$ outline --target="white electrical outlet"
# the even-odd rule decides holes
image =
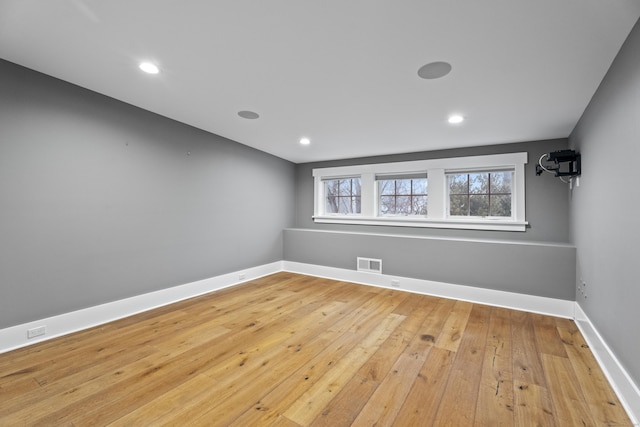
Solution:
[[[29,339],[44,335],[46,334],[46,327],[45,325],[30,329],[27,330],[27,338]]]
[[[587,298],[586,287],[586,282],[581,279],[580,279],[579,283],[577,287],[577,291],[586,299]]]

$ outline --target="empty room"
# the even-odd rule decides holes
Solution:
[[[0,426],[636,426],[640,426],[640,282],[637,275],[640,195],[632,179],[640,153],[640,4],[639,0],[445,1],[196,1],[0,0]]]

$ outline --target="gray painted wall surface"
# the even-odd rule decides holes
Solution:
[[[415,153],[303,164],[296,165],[296,227],[309,229],[416,235],[422,236],[531,241],[569,243],[568,187],[550,174],[535,177],[535,165],[541,154],[568,148],[567,139],[559,139],[468,148]],[[361,164],[367,164],[468,156],[506,153],[529,152],[529,162],[526,166],[525,184],[526,188],[526,218],[530,225],[526,232],[489,231],[373,226],[330,224],[315,224],[312,219],[313,211],[313,184],[312,169],[317,168]]]
[[[640,281],[638,277],[640,230],[638,223],[640,208],[640,192],[637,187],[638,163],[640,157],[640,20],[633,29],[570,138],[570,144],[581,152],[583,172],[579,187],[573,190],[571,198],[571,238],[577,248],[577,279],[586,281],[586,299],[578,292],[577,300],[597,329],[633,378],[636,384],[640,385],[640,312],[637,305],[640,300]]]
[[[294,164],[264,153],[35,72],[0,60],[0,328],[46,317],[279,260],[283,257],[282,229],[294,225]]]
[[[545,244],[487,241],[458,240],[435,238],[415,238],[407,236],[377,235],[315,230],[289,229],[284,232],[284,260],[355,270],[357,256],[382,259],[383,274],[450,283],[574,301],[575,265],[575,248],[567,244]]]

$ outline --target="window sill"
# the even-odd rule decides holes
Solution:
[[[506,231],[518,231],[522,232],[526,231],[527,222],[496,220],[451,219],[440,219],[436,220],[418,217],[367,217],[355,216],[313,216],[314,223],[362,225],[391,226],[430,228],[462,229],[479,230]]]

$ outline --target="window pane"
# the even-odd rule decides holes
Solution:
[[[411,214],[411,197],[409,196],[397,196],[396,201],[396,214],[408,215]]]
[[[417,194],[427,194],[427,179],[413,179],[412,182],[412,192],[414,195]]]
[[[358,196],[362,195],[361,194],[361,179],[359,178],[355,178],[351,180],[352,182],[353,195]]]
[[[352,210],[351,197],[340,197],[339,200],[339,213],[341,214],[345,214],[352,213]]]
[[[339,184],[339,180],[329,180],[331,181],[326,181],[324,182],[325,190],[325,194],[328,196],[332,196],[337,195],[338,191]]]
[[[325,198],[326,203],[325,206],[325,213],[338,213],[338,193],[340,180],[328,180],[324,182]]]
[[[487,194],[489,191],[489,184],[488,186],[489,178],[489,173],[473,173],[469,175],[469,193],[476,194]]]
[[[503,193],[510,194],[512,191],[512,183],[513,171],[506,171],[504,172],[495,172],[491,173],[491,184],[490,193]]]
[[[378,179],[379,201],[378,206],[378,215],[426,215],[427,191],[427,178],[398,178],[396,179]]]
[[[466,195],[450,195],[450,215],[455,216],[469,216],[468,196]]]
[[[469,195],[469,216],[478,216],[483,217],[489,215],[489,195]]]
[[[468,174],[452,174],[448,175],[449,183],[449,190],[450,194],[467,194],[468,190]]]
[[[351,188],[352,181],[351,179],[347,179],[345,180],[340,180],[339,191],[339,195],[342,196],[350,196],[352,193],[352,186]]]
[[[360,213],[361,182],[361,178],[349,178],[345,179],[324,180],[325,198],[325,213],[330,214],[345,214]]]
[[[427,196],[414,196],[412,201],[413,205],[412,210],[413,208],[412,214],[417,215],[427,215]]]
[[[352,200],[352,213],[356,213],[357,214],[361,213],[361,197],[359,196],[354,196]]]
[[[514,171],[498,171],[494,172],[478,172],[454,174],[447,174],[449,186],[450,206],[449,216],[464,216],[485,217],[490,216],[511,217],[512,189]]]
[[[499,195],[493,196],[492,194],[490,202],[491,203],[490,216],[507,217],[511,217],[511,195]]]
[[[379,211],[381,215],[390,214],[394,214],[395,212],[395,197],[393,196],[386,196],[384,195],[380,197],[379,210]]]
[[[338,197],[334,196],[327,196],[326,201],[325,212],[331,214],[338,213]]]
[[[380,180],[379,182],[378,180],[379,186],[379,191],[381,195],[394,195],[395,193],[395,180]]]
[[[409,179],[403,179],[399,180],[396,180],[396,194],[403,195],[407,195],[411,194],[411,180]]]

